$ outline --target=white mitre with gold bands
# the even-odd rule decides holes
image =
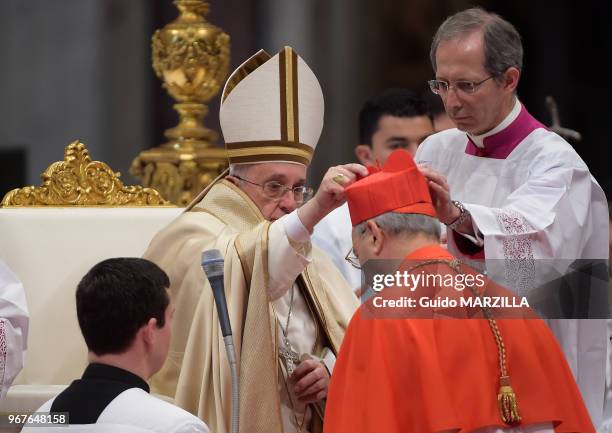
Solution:
[[[230,164],[266,162],[289,162],[309,165],[323,127],[324,102],[321,87],[313,72],[291,47],[284,47],[279,53],[272,57],[262,49],[247,60],[231,74],[223,90],[220,111],[220,123]]]

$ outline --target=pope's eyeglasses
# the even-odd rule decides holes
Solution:
[[[294,199],[297,203],[303,203],[312,197],[313,191],[311,187],[302,186],[288,187],[277,181],[268,181],[262,184],[256,183],[238,176],[232,175],[237,179],[262,188],[263,192],[268,198],[275,199],[281,199],[287,192],[292,191]]]

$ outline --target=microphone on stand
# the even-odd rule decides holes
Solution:
[[[218,314],[221,329],[225,345],[228,361],[229,361],[232,381],[232,404],[231,433],[239,433],[239,380],[237,369],[236,354],[232,336],[231,324],[229,318],[224,288],[224,260],[219,250],[215,249],[202,252],[201,263],[202,267],[212,289]]]

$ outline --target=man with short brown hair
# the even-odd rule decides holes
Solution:
[[[404,149],[414,155],[419,145],[434,132],[431,113],[428,104],[411,90],[402,88],[391,88],[369,98],[360,110],[358,120],[359,144],[353,149],[360,164],[374,166],[385,163],[388,156],[396,149]],[[313,243],[327,253],[353,289],[360,294],[361,276],[359,271],[349,264],[344,259],[351,246],[351,227],[347,222],[349,218],[348,208],[346,204],[334,210],[314,228]]]

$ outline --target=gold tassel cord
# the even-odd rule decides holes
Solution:
[[[510,384],[509,379],[506,375],[500,378],[500,387],[498,395],[498,406],[503,422],[510,425],[520,423],[521,419],[519,412],[516,396]]]
[[[502,421],[509,425],[515,425],[521,423],[521,418],[516,395],[510,384],[510,379],[507,372],[506,359],[506,351],[503,339],[497,323],[488,307],[482,307],[488,321],[492,332],[494,336],[498,350],[498,356],[500,371],[500,388],[497,396],[498,402],[498,407]],[[480,296],[475,287],[471,286],[472,291],[476,296]]]
[[[517,397],[510,383],[510,379],[507,372],[506,359],[506,351],[503,339],[497,323],[488,307],[483,306],[482,308],[494,337],[498,351],[498,357],[500,372],[500,387],[497,397],[498,407],[502,421],[506,424],[511,425],[515,425],[521,422],[521,418],[519,410]],[[452,260],[433,259],[424,261],[408,269],[409,272],[418,267],[431,264],[442,263],[447,265],[452,268],[455,272],[461,274],[461,262],[456,258]],[[468,285],[476,297],[481,297],[474,285]]]

